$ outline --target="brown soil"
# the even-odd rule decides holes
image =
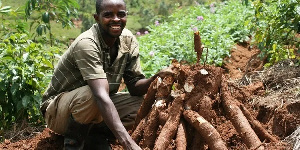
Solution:
[[[251,48],[245,44],[243,45],[237,45],[232,50],[231,57],[225,60],[224,68],[228,77],[228,88],[236,104],[243,104],[250,112],[262,125],[268,132],[280,141],[278,142],[270,142],[261,138],[263,146],[267,149],[292,149],[290,144],[283,139],[295,131],[300,124],[300,86],[299,82],[300,70],[295,61],[286,61],[279,63],[268,69],[263,69],[263,62],[258,56],[259,51]],[[196,110],[198,108],[203,109],[197,113],[203,116],[206,120],[212,124],[224,142],[227,148],[232,149],[246,149],[248,148],[230,120],[225,114],[224,110],[221,103],[221,96],[218,94],[220,87],[213,85],[219,85],[218,82],[221,82],[221,78],[218,74],[219,68],[211,66],[206,66],[206,71],[217,73],[210,75],[207,79],[197,72],[204,66],[198,65],[189,66],[181,65],[181,76],[178,76],[178,82],[177,89],[184,88],[188,90],[194,81],[206,87],[194,86],[192,91],[184,96],[190,98],[185,104],[184,109]],[[46,128],[32,136],[32,130],[28,131],[24,129],[18,131],[27,131],[25,132],[15,132],[15,134],[7,134],[7,140],[0,144],[0,149],[46,149],[51,150],[62,149],[63,137],[53,133],[47,128]],[[193,133],[197,132],[187,123],[186,128],[188,149],[192,149],[194,143],[192,138],[200,136]],[[174,137],[171,141],[167,149],[175,149],[177,139]],[[197,99],[204,96],[196,93],[205,93],[206,98],[202,98],[202,102],[196,104],[192,99]],[[120,145],[112,144],[113,149],[122,149]],[[160,125],[157,130],[157,134],[162,131],[164,126]],[[183,87],[179,86],[183,85],[179,82],[192,83]],[[202,147],[207,150],[208,146],[202,142]],[[169,121],[165,119],[161,125]],[[192,73],[194,78],[190,78]]]

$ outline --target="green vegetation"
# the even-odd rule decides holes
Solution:
[[[238,0],[230,0],[222,3],[213,3],[210,5],[203,5],[193,6],[188,9],[177,9],[176,12],[169,17],[167,22],[157,23],[149,26],[149,34],[139,37],[141,55],[143,64],[142,63],[143,69],[148,76],[152,75],[156,72],[163,66],[168,66],[173,58],[179,61],[187,61],[188,63],[192,63],[196,62],[196,57],[193,45],[193,32],[199,29],[202,40],[202,42],[208,50],[207,64],[214,64],[220,66],[222,65],[223,58],[228,56],[231,48],[235,42],[241,42],[249,40],[251,18],[254,14],[253,7],[247,7]],[[201,61],[203,65],[207,51],[205,48]]]
[[[0,45],[0,67],[1,71],[0,76],[0,124],[0,132],[10,127],[13,122],[19,122],[25,120],[37,124],[43,122],[42,117],[39,111],[39,107],[41,102],[41,95],[48,83],[49,79],[49,73],[53,68],[52,60],[54,60],[54,54],[58,54],[58,48],[46,48],[39,43],[35,43],[30,40],[27,34],[21,33],[10,34],[9,38],[4,38]]]
[[[262,57],[266,58],[268,63],[265,65],[269,66],[283,59],[296,58],[295,54],[297,49],[299,54],[300,41],[299,37],[295,37],[295,33],[300,32],[300,0],[282,0],[278,1],[270,0],[265,0],[265,2],[261,2],[260,0],[256,0],[253,2],[255,9],[255,19],[252,29],[254,30],[255,40],[255,45],[257,45],[262,52]]]

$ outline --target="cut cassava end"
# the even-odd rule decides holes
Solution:
[[[212,125],[196,112],[192,110],[185,110],[183,113],[184,118],[192,125],[205,140],[208,145],[210,149],[215,150],[227,150],[227,148],[219,133],[217,131]]]
[[[174,77],[172,76],[169,76],[165,77],[162,81],[162,83],[158,85],[157,90],[156,96],[155,94],[156,99],[165,99],[170,96],[172,86],[174,82]]]

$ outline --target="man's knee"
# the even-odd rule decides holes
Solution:
[[[71,105],[70,111],[73,116],[78,122],[86,124],[87,123],[98,123],[102,121],[103,120],[101,116],[100,111],[98,107],[98,105],[95,99],[91,90],[88,86],[86,86],[78,92],[76,97],[74,97],[74,99]]]

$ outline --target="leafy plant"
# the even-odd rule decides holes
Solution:
[[[53,64],[51,62],[54,58],[54,54],[59,54],[59,48],[52,48],[45,50],[46,48],[42,46],[42,44],[35,43],[28,39],[28,35],[23,33],[15,33],[6,38],[2,40],[0,44],[0,67],[1,71],[0,76],[0,130],[3,130],[9,127],[12,123],[16,123],[24,119],[30,122],[38,124],[42,122],[42,117],[39,111],[39,107],[41,102],[41,94],[47,85],[47,81],[49,81],[48,73],[50,73],[53,68]]]
[[[265,66],[269,66],[283,59],[296,58],[295,52],[298,50],[299,51],[300,42],[295,35],[299,29],[300,23],[300,0],[282,0],[278,1],[274,0],[264,0],[266,1],[255,0],[253,2],[255,9],[255,18],[253,26],[253,30],[255,34],[255,39],[254,43],[262,52],[262,57],[267,58],[268,62]]]
[[[2,135],[6,129],[9,129],[13,123],[18,123],[24,120],[34,124],[38,124],[43,122],[39,109],[41,101],[41,94],[46,87],[50,78],[56,57],[61,54],[60,48],[56,47],[49,47],[40,43],[33,42],[30,38],[27,29],[26,31],[27,22],[21,19],[14,19],[17,21],[10,21],[6,18],[18,18],[19,11],[14,10],[2,12],[1,20],[0,33],[1,37],[0,42],[0,116],[0,135]]]
[[[247,7],[238,0],[231,0],[221,3],[213,3],[210,5],[198,5],[176,10],[168,19],[168,22],[157,22],[154,24],[149,26],[149,33],[139,37],[142,65],[144,71],[147,76],[151,76],[152,75],[164,67],[168,66],[173,58],[179,61],[185,61],[188,63],[196,63],[196,57],[193,45],[193,32],[199,29],[202,40],[202,44],[206,47],[202,56],[201,63],[204,63],[207,54],[206,50],[208,49],[208,55],[206,63],[221,66],[223,62],[223,58],[229,55],[231,49],[235,42],[249,41],[251,16],[253,16],[254,12],[252,7]]]
[[[33,20],[30,26],[31,28],[34,24],[35,25],[36,33],[40,36],[47,33],[47,31],[49,31],[50,43],[52,47],[54,43],[54,39],[51,27],[51,21],[62,24],[62,27],[69,27],[73,26],[73,22],[71,20],[72,17],[76,17],[77,15],[77,9],[79,6],[76,0],[49,0],[45,1],[35,0],[28,0],[26,4],[25,12],[27,20],[29,18]],[[35,14],[35,16],[32,15]]]

